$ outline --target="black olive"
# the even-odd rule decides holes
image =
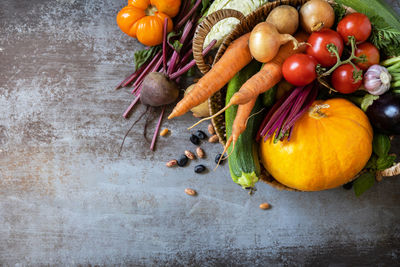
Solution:
[[[348,190],[352,189],[353,184],[352,180],[351,182],[344,184],[343,187],[344,189]]]
[[[203,140],[207,138],[207,136],[203,131],[199,130],[194,134],[194,135],[198,137],[199,139]]]
[[[200,144],[200,140],[196,135],[192,134],[190,138],[190,140],[194,145],[198,145]]]
[[[205,166],[200,164],[201,165],[196,165],[194,168],[194,172],[199,173],[201,173],[205,171],[206,169],[206,167]]]
[[[217,165],[222,154],[220,153],[216,155],[215,160],[215,162]],[[220,164],[223,164],[224,162],[224,158],[222,158],[220,162]]]
[[[187,164],[188,160],[187,156],[183,154],[182,154],[178,160],[177,164],[179,165],[177,166],[183,167]]]

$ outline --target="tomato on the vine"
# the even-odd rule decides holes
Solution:
[[[327,45],[332,44],[336,46],[339,57],[342,55],[344,44],[343,46],[343,41],[340,35],[336,32],[330,29],[323,29],[312,33],[309,38],[307,42],[310,46],[307,47],[306,52],[307,54],[312,56],[324,67],[329,67],[334,65],[337,61],[337,57],[329,51],[328,52]]]
[[[303,86],[308,84],[315,80],[317,76],[316,71],[316,67],[318,63],[315,58],[309,55],[305,54],[294,54],[285,60],[282,66],[282,73],[285,79],[290,83],[296,86]]]
[[[333,73],[331,79],[331,83],[334,89],[341,93],[345,94],[349,94],[354,92],[361,86],[362,82],[362,72],[358,67],[354,68],[351,64],[346,64],[339,66]],[[355,80],[355,76],[359,76],[359,79]]]
[[[356,64],[359,68],[363,70],[367,70],[370,66],[377,64],[379,64],[380,60],[380,56],[379,51],[373,44],[368,42],[365,42],[357,46],[357,48],[355,52],[355,56],[358,57],[364,56],[366,61],[364,62],[357,62],[357,60],[354,60]]]
[[[371,24],[369,18],[365,15],[361,13],[353,13],[347,15],[339,22],[337,27],[337,31],[342,37],[346,44],[350,43],[349,42],[348,37],[350,36],[354,36],[356,40],[356,43],[361,43],[367,40],[371,33]]]

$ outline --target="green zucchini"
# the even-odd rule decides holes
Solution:
[[[230,172],[233,181],[245,188],[252,188],[259,178],[260,172],[260,167],[258,153],[258,146],[255,140],[256,134],[264,116],[260,110],[263,108],[262,105],[261,97],[259,97],[252,111],[251,116],[248,120],[246,130],[241,134],[232,152],[232,145],[228,150],[228,155],[230,155],[228,159]],[[227,104],[235,92],[239,90],[243,83],[260,70],[260,64],[253,60],[252,62],[235,75],[229,83],[227,88],[226,103]],[[233,122],[235,118],[237,110],[237,106],[235,105],[225,111],[226,130],[227,140],[231,135]]]
[[[384,19],[384,21],[394,29],[400,30],[400,18],[398,14],[383,0],[334,0],[337,2],[344,5],[352,8],[359,12],[366,14],[369,17],[378,16]]]

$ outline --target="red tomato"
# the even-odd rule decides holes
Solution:
[[[336,64],[337,60],[336,56],[331,54],[327,49],[327,45],[331,43],[335,45],[337,49],[339,56],[341,56],[343,51],[343,41],[340,35],[336,32],[330,29],[323,29],[317,32],[313,32],[310,36],[307,42],[312,46],[307,46],[306,53],[312,56],[324,67],[328,67],[332,66]]]
[[[359,68],[363,70],[366,70],[371,66],[375,64],[379,64],[380,60],[380,56],[379,51],[374,45],[368,42],[366,42],[357,46],[355,53],[356,56],[359,57],[363,55],[365,55],[366,59],[366,62],[357,62],[355,59],[354,61]]]
[[[360,87],[362,83],[362,79],[356,82],[355,81],[353,77],[353,72],[355,71],[354,67],[350,64],[346,64],[339,66],[333,73],[331,79],[331,85],[332,83],[334,89],[341,93],[345,94],[349,94],[354,92]],[[361,70],[357,67],[356,66],[357,72]]]
[[[349,43],[348,36],[354,36],[357,43],[361,43],[367,40],[370,35],[371,31],[371,25],[370,21],[367,16],[361,13],[351,13],[353,14],[346,15],[338,24],[337,28],[337,32],[341,35],[347,45]]]
[[[316,67],[318,63],[315,58],[309,55],[305,54],[294,54],[285,60],[282,67],[282,72],[285,79],[290,83],[296,86],[303,86],[308,84],[315,80],[317,76],[316,71]]]

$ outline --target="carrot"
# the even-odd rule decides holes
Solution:
[[[231,135],[227,141],[225,145],[223,153],[222,153],[217,165],[218,166],[223,157],[223,156],[227,151],[231,144],[232,144],[232,148],[231,153],[234,151],[235,145],[240,135],[245,131],[248,119],[251,112],[256,102],[258,96],[248,102],[244,104],[239,105],[237,111],[235,118],[232,125],[232,130]]]
[[[204,102],[233,78],[233,76],[251,61],[252,59],[248,45],[250,33],[247,33],[231,43],[219,61],[213,66],[211,70],[207,73],[198,81],[194,87],[175,107],[168,117],[168,119],[183,115],[192,108]]]
[[[303,52],[307,46],[301,45],[298,49],[294,49],[294,46],[292,42],[290,42],[281,47],[278,53],[272,60],[267,63],[265,63],[261,70],[244,83],[238,92],[235,93],[230,100],[230,101],[225,107],[215,114],[209,117],[203,119],[199,121],[195,124],[188,129],[190,129],[204,121],[208,120],[221,114],[232,105],[237,105],[244,104],[255,98],[260,94],[270,89],[282,79],[282,71],[281,69],[284,61],[289,57],[294,54]],[[308,36],[305,32],[301,32],[297,34],[296,33],[295,37],[297,41],[302,42],[306,41]]]

